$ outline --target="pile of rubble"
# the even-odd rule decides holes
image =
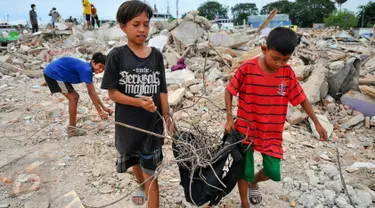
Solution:
[[[14,175],[15,170],[24,173],[23,164],[33,164],[34,170],[41,169],[52,170],[48,173],[55,181],[46,180],[52,190],[50,194],[53,204],[64,203],[61,207],[74,203],[96,206],[109,203],[127,194],[137,186],[131,174],[116,174],[114,166],[115,151],[113,122],[100,122],[83,85],[74,86],[81,95],[78,113],[78,124],[89,132],[87,136],[64,140],[62,136],[67,123],[68,103],[59,95],[49,96],[48,89],[40,86],[42,79],[42,69],[53,60],[62,56],[71,56],[87,60],[97,51],[108,53],[111,48],[126,44],[127,40],[118,25],[104,24],[99,30],[86,31],[80,26],[68,26],[31,35],[25,35],[0,51],[1,92],[0,105],[1,128],[8,142],[0,145],[0,153],[5,159],[0,161],[0,171],[1,183],[10,185],[15,183],[8,179],[12,176],[21,188],[29,179],[18,180],[19,175]],[[329,133],[330,140],[324,143],[318,142],[315,127],[299,107],[289,107],[284,136],[285,161],[281,164],[284,178],[282,183],[268,182],[260,185],[265,197],[261,205],[265,207],[295,207],[371,207],[375,201],[375,182],[373,178],[375,162],[374,145],[375,129],[375,47],[371,41],[358,39],[344,31],[336,29],[307,30],[300,34],[301,40],[289,63],[293,68],[320,121]],[[169,95],[168,100],[172,109],[175,122],[179,125],[187,121],[204,124],[209,132],[216,136],[222,133],[226,115],[224,101],[225,85],[243,61],[261,54],[260,46],[265,43],[266,35],[249,28],[233,31],[210,32],[211,22],[193,12],[184,18],[170,22],[157,22],[152,25],[148,43],[163,52]],[[159,179],[162,207],[191,206],[185,201],[182,189],[179,185],[178,166],[172,165],[161,174]],[[36,199],[31,194],[39,191],[33,190],[25,195],[10,194],[5,186],[0,199],[13,206],[19,202],[19,198]],[[239,206],[238,190],[234,190],[222,201],[220,206]],[[110,107],[114,108],[114,103],[108,99],[107,92],[101,89],[99,97]],[[170,145],[164,145],[166,162],[173,157]],[[38,207],[48,207],[49,200],[39,200]],[[96,86],[99,90],[102,75],[96,75]],[[116,204],[130,203],[130,197]],[[256,155],[257,164],[261,164],[261,155]],[[21,163],[16,159],[25,157],[29,159]],[[336,147],[342,166],[338,166]],[[342,184],[341,175],[345,179],[346,187]],[[24,129],[25,134],[19,134],[19,129]],[[20,152],[14,155],[14,148]]]

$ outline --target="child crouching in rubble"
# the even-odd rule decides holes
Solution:
[[[101,53],[97,53],[93,55],[92,60],[88,63],[72,57],[62,57],[50,63],[44,70],[44,76],[51,93],[62,93],[69,101],[69,120],[68,135],[69,137],[76,136],[81,136],[85,134],[85,131],[76,127],[77,105],[78,105],[79,95],[72,86],[72,84],[86,83],[88,93],[98,113],[102,120],[108,119],[108,114],[110,115],[114,112],[103,105],[95,90],[93,82],[93,73],[98,74],[103,72],[106,60],[106,56]]]
[[[169,117],[169,109],[167,95],[167,88],[163,58],[162,54],[155,48],[146,46],[145,42],[148,36],[150,23],[150,19],[153,15],[152,9],[146,4],[137,0],[125,1],[119,8],[117,14],[117,21],[119,22],[121,30],[125,33],[129,44],[112,49],[108,56],[102,84],[102,89],[108,89],[110,99],[116,102],[115,120],[119,122],[153,132],[159,134],[164,134],[163,121],[159,115],[162,115],[167,122],[169,129],[172,130],[172,123]],[[153,176],[157,167],[161,164],[163,158],[162,147],[164,140],[151,135],[120,126],[116,124],[115,131],[115,142],[118,153],[116,168],[118,173],[125,173],[129,167],[133,167],[133,172],[139,184],[146,184],[132,196],[132,200],[134,204],[139,205],[143,204],[147,199],[149,208],[159,207],[159,195],[158,182]]]
[[[244,141],[245,144],[251,144],[251,146],[244,154],[244,170],[243,175],[238,184],[242,206],[246,208],[250,207],[249,202],[255,205],[262,203],[262,196],[258,186],[259,182],[266,181],[270,179],[274,181],[281,181],[280,162],[283,156],[282,141],[282,134],[287,112],[289,102],[294,106],[301,105],[304,110],[314,122],[316,129],[322,140],[327,140],[327,133],[320,123],[312,109],[311,105],[308,100],[292,69],[287,63],[297,44],[297,36],[293,31],[287,28],[279,27],[271,31],[267,39],[266,46],[262,46],[263,55],[244,62],[237,70],[230,82],[227,86],[225,94],[225,100],[227,113],[227,121],[225,125],[225,130],[229,132],[233,128],[246,135],[256,135],[253,141]],[[258,173],[254,175],[254,150],[260,152],[263,158],[263,168]],[[232,96],[239,96],[238,110],[237,115],[237,121],[234,125],[232,114]],[[247,121],[251,122],[254,125],[249,125]]]

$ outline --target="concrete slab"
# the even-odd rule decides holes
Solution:
[[[343,104],[348,106],[352,109],[360,112],[366,116],[375,116],[375,99],[369,96],[356,91],[351,91],[343,95],[340,100]]]
[[[324,115],[317,115],[317,117],[319,121],[324,128],[327,132],[328,139],[330,137],[333,131],[334,127],[330,122],[328,118]],[[320,136],[318,132],[316,131],[315,126],[311,118],[307,119],[309,120],[310,125],[313,132],[313,135],[318,139],[320,139]]]
[[[171,93],[168,97],[168,102],[170,106],[174,106],[178,105],[181,101],[181,99],[182,99],[186,92],[186,88],[181,88]]]

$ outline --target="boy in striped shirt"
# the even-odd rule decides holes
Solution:
[[[327,139],[327,133],[320,123],[312,109],[311,105],[308,100],[292,69],[287,63],[297,44],[297,37],[295,33],[288,28],[280,27],[271,31],[267,39],[266,46],[262,46],[263,55],[244,62],[237,70],[226,89],[225,96],[225,100],[227,113],[227,121],[224,128],[228,132],[234,129],[250,137],[255,135],[252,145],[245,153],[244,158],[244,166],[243,175],[238,184],[241,199],[242,207],[246,208],[250,207],[249,202],[255,205],[261,203],[262,199],[261,193],[259,190],[258,183],[266,180],[281,181],[280,161],[283,155],[282,142],[282,134],[287,112],[289,102],[294,106],[301,105],[304,110],[314,122],[317,131],[320,135],[322,141]],[[263,168],[258,173],[254,175],[254,150],[260,152],[263,158]],[[237,121],[234,125],[232,114],[232,97],[238,95],[239,99],[238,106]],[[249,144],[249,141],[244,141],[245,144]],[[249,125],[248,121],[253,124]]]

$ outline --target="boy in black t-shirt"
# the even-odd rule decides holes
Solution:
[[[167,88],[165,76],[165,72],[162,54],[156,48],[146,47],[145,42],[149,32],[150,18],[153,16],[152,9],[146,4],[137,0],[124,2],[119,8],[117,14],[117,19],[123,32],[127,35],[128,43],[127,45],[115,48],[108,55],[105,72],[102,84],[102,89],[108,89],[109,97],[116,102],[115,117],[116,121],[147,130],[159,134],[163,134],[163,122],[158,113],[162,114],[167,123],[168,129],[173,132],[173,127],[169,117],[169,109],[167,95]],[[159,193],[157,180],[150,179],[161,162],[163,157],[162,151],[162,147],[164,140],[151,135],[117,125],[115,128],[115,142],[118,153],[117,163],[116,161],[117,172],[122,173],[126,172],[129,167],[133,167],[133,172],[139,183],[142,183],[147,180],[144,187],[148,201],[148,208],[159,207]],[[133,198],[133,202],[138,205],[143,204],[146,198],[142,189]]]

